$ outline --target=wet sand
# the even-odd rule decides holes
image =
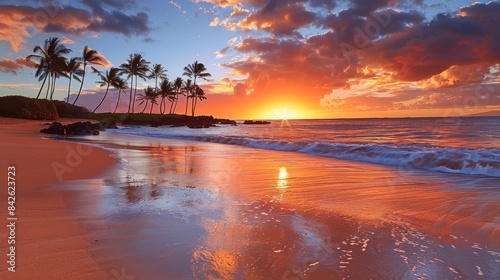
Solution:
[[[108,275],[102,272],[97,263],[86,251],[91,243],[87,240],[85,231],[68,212],[68,195],[60,191],[53,191],[53,186],[62,181],[94,178],[101,176],[104,171],[117,161],[110,157],[110,153],[100,149],[74,143],[42,139],[43,135],[38,132],[44,125],[45,121],[33,121],[5,118],[0,118],[0,180],[3,186],[0,197],[2,207],[0,213],[3,223],[0,232],[0,250],[1,256],[0,279],[109,279]],[[15,273],[8,271],[7,255],[11,250],[7,240],[11,236],[6,225],[11,221],[7,221],[7,171],[9,166],[15,166],[16,192],[15,217],[17,218],[15,231],[16,261]],[[61,119],[60,122],[66,123],[78,121]],[[79,181],[71,181],[74,186]]]
[[[476,176],[455,175],[421,171],[406,171],[391,167],[310,156],[295,153],[268,151],[228,145],[160,139],[105,133],[91,141],[112,151],[121,159],[111,174],[101,179],[79,181],[78,186],[70,182],[60,187],[73,192],[72,213],[87,231],[91,245],[88,250],[109,278],[130,277],[137,279],[465,279],[500,279],[500,195],[498,191],[499,179]]]

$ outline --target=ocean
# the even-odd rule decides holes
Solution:
[[[109,272],[126,270],[129,275],[144,279],[487,279],[500,279],[500,130],[500,118],[468,118],[354,119],[273,121],[268,125],[221,125],[206,129],[191,129],[184,127],[125,126],[108,130],[100,135],[65,139],[107,148],[119,163],[102,178],[68,183],[60,188],[78,193],[73,203],[80,219],[94,241],[89,251]]]
[[[163,127],[123,127],[113,132],[153,137],[188,140],[246,146],[255,148],[302,153],[318,156],[343,159],[392,166],[396,166],[401,170],[408,171],[421,169],[439,172],[500,177],[500,117],[465,117],[460,118],[413,118],[391,119],[345,119],[323,120],[293,120],[273,121],[268,125],[245,125],[241,122],[236,126],[221,125],[206,129],[198,129]]]

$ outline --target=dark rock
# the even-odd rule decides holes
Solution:
[[[268,121],[261,121],[257,120],[259,121],[249,120],[245,120],[243,124],[250,124],[265,125],[272,123]]]
[[[48,134],[67,135],[80,135],[78,136],[87,135],[99,135],[99,131],[100,125],[98,124],[93,124],[87,121],[88,122],[78,122],[66,125],[62,125],[62,124],[57,122],[53,123],[48,129],[43,129],[39,132]]]
[[[100,130],[109,129],[118,129],[116,122],[117,121],[115,121],[111,119],[103,119],[99,124]]]
[[[214,119],[215,123],[219,124],[232,125],[236,126],[237,125],[236,121],[227,119]]]
[[[49,128],[43,129],[39,131],[42,133],[51,134],[62,135],[66,135],[66,131],[65,126],[64,127],[61,123],[55,122],[53,122],[50,126]]]

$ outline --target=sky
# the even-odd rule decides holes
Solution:
[[[102,72],[112,66],[117,67],[133,53],[139,53],[152,64],[159,63],[167,69],[169,80],[181,77],[185,66],[196,61],[203,63],[212,77],[200,83],[208,98],[198,104],[196,113],[238,119],[325,118],[452,116],[500,110],[500,5],[499,1],[369,0],[248,0],[244,1],[222,0],[153,1],[119,0],[80,0],[76,1],[32,0],[0,0],[0,96],[11,95],[36,96],[40,85],[34,75],[33,63],[25,59],[37,45],[42,45],[48,37],[57,37],[72,51],[67,58],[80,56],[84,45],[96,50],[106,61],[106,67],[98,67]],[[102,98],[106,89],[98,87],[96,74],[88,73],[78,104],[92,110]],[[119,91],[111,89],[106,100],[97,112],[113,111]],[[61,100],[66,97],[69,79],[61,78],[57,83],[55,98]],[[139,82],[139,91],[148,86],[154,86],[153,79]],[[120,105],[120,111],[127,110],[127,91]],[[73,82],[71,94],[78,93],[79,84]],[[177,108],[185,108],[182,98]]]

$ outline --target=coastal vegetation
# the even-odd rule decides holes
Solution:
[[[56,37],[47,38],[43,45],[34,47],[32,54],[25,58],[36,63],[36,69],[35,76],[41,84],[36,99],[41,98],[45,89],[45,99],[53,100],[56,83],[60,77],[68,79],[68,90],[66,102],[70,102],[72,83],[79,81],[80,85],[72,104],[75,106],[81,94],[86,77],[90,74],[88,68],[92,70],[92,74],[97,75],[99,79],[96,83],[101,87],[106,88],[104,95],[92,112],[96,112],[108,96],[110,89],[118,89],[118,99],[113,113],[117,112],[122,92],[128,88],[128,108],[126,112],[135,114],[137,100],[142,107],[142,114],[149,108],[149,113],[152,114],[154,107],[158,106],[161,115],[168,113],[173,115],[176,110],[178,101],[180,96],[186,96],[186,105],[184,115],[188,116],[188,110],[190,106],[190,114],[194,117],[198,101],[206,100],[207,96],[198,83],[200,79],[207,81],[211,76],[204,64],[197,61],[184,67],[183,76],[188,78],[177,77],[171,82],[167,76],[167,70],[163,65],[158,63],[152,64],[139,53],[130,54],[129,58],[118,67],[113,67],[100,71],[97,66],[103,67],[107,64],[105,58],[97,51],[86,45],[83,49],[81,56],[73,57],[66,57],[73,51],[68,48]],[[152,80],[155,84],[142,89],[138,88],[139,79],[145,81]]]
[[[40,46],[36,46],[33,50],[33,54],[27,56],[27,60],[36,62],[36,69],[35,76],[41,84],[36,97],[10,96],[0,98],[0,116],[19,118],[43,120],[56,120],[60,118],[77,118],[94,119],[106,124],[129,124],[159,126],[187,126],[191,128],[204,128],[213,126],[217,124],[236,124],[236,122],[226,119],[218,119],[211,116],[194,116],[199,102],[208,98],[199,84],[200,79],[207,81],[211,76],[204,64],[196,61],[183,68],[183,76],[187,78],[178,77],[173,80],[168,80],[166,68],[157,63],[152,64],[140,54],[134,53],[118,67],[111,67],[100,71],[97,66],[104,67],[109,63],[98,51],[85,46],[80,56],[74,57],[66,57],[73,51],[62,44],[58,37],[50,37]],[[97,75],[97,85],[105,90],[102,97],[91,110],[75,105],[79,99],[86,79],[91,75]],[[75,125],[75,129],[54,123],[52,128],[45,131],[51,131],[55,134],[70,134],[93,133],[94,129],[86,124]],[[68,78],[68,87],[67,96],[65,101],[54,100],[54,92],[59,78]],[[117,102],[113,106],[113,112],[97,113],[97,111],[105,101],[112,89],[118,90]],[[128,93],[128,109],[124,112],[118,112],[120,99],[123,92]],[[181,96],[186,97],[186,102],[183,115],[177,113],[177,105]],[[72,103],[71,85],[76,82],[81,83]],[[143,89],[139,89],[139,80],[154,82],[154,86],[147,86]],[[159,108],[159,114],[154,114],[155,108]],[[136,113],[137,107],[141,108],[140,113]]]
[[[6,96],[4,97],[0,97],[0,116],[5,117],[18,118],[36,120],[54,120],[58,118],[58,115],[56,107],[53,102],[49,100],[45,100],[29,98],[21,96]]]

